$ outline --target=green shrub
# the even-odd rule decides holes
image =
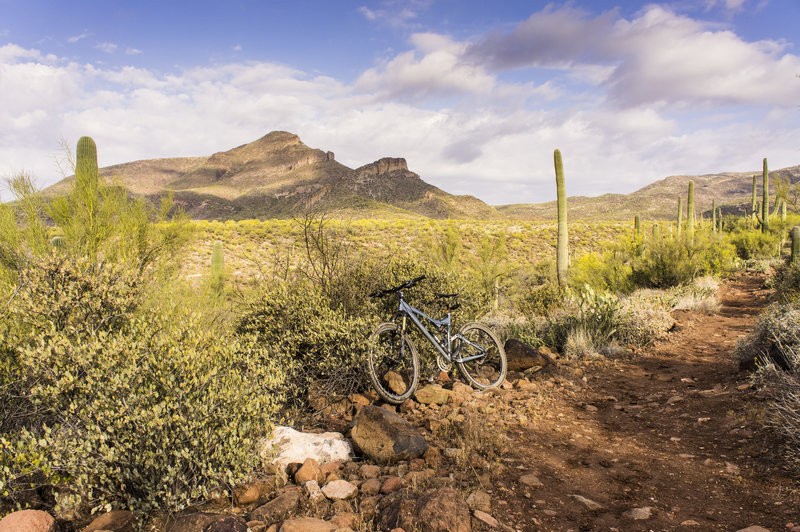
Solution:
[[[372,330],[377,324],[377,320],[347,314],[342,308],[332,304],[317,285],[307,281],[287,282],[265,282],[246,303],[235,326],[237,334],[254,336],[261,343],[282,354],[286,358],[287,370],[286,388],[290,397],[297,401],[304,401],[314,381],[322,381],[324,388],[332,395],[346,395],[367,387],[366,364],[367,341]]]
[[[775,290],[776,294],[781,301],[786,302],[796,300],[800,295],[800,263],[785,263],[778,267],[776,273],[771,281],[772,286]]]
[[[620,318],[615,337],[622,345],[632,345],[638,347],[643,347],[648,345],[658,338],[662,337],[674,324],[674,320],[668,312],[673,308],[675,299],[664,292],[649,290],[639,290],[621,300],[620,309]]]
[[[589,253],[578,258],[570,268],[570,286],[579,289],[587,285],[597,290],[619,293],[628,293],[635,288],[631,277],[632,273],[631,260],[636,254],[634,244],[628,239],[624,239],[603,253]]]
[[[109,267],[93,268],[87,261],[48,258],[44,266],[22,274],[17,297],[11,301],[9,319],[4,321],[0,349],[5,353],[1,387],[4,426],[0,441],[0,496],[13,503],[24,503],[25,490],[33,486],[52,499],[58,517],[70,518],[93,510],[119,506],[143,512],[158,508],[177,510],[208,495],[211,489],[230,486],[245,479],[257,465],[256,439],[267,433],[281,397],[284,363],[280,356],[251,336],[223,337],[200,326],[196,316],[169,316],[143,311],[133,313],[138,286],[122,282],[129,275]]]
[[[733,233],[730,238],[730,242],[734,245],[738,257],[745,260],[756,259],[765,259],[777,257],[779,249],[780,237],[777,233],[773,232],[762,233],[761,231],[741,229]]]
[[[632,280],[637,287],[650,288],[669,288],[688,283],[699,276],[717,274],[733,268],[735,259],[732,248],[707,231],[696,231],[692,243],[683,238],[667,239],[651,243],[644,252],[632,265]]]

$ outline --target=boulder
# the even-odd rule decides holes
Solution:
[[[345,500],[354,497],[358,492],[358,487],[348,481],[342,480],[336,480],[327,484],[322,488],[322,492],[328,499],[335,500]]]
[[[415,501],[405,497],[400,493],[386,497],[379,507],[380,515],[379,523],[382,529],[390,530],[397,527],[407,530],[423,529],[429,532],[471,532],[471,517],[470,510],[457,491],[451,488],[442,488],[428,491]]]
[[[297,517],[285,520],[279,530],[281,532],[333,532],[338,528],[335,524],[319,519],[307,517]]]
[[[82,532],[93,532],[102,530],[116,532],[136,532],[137,528],[137,524],[135,516],[130,511],[124,510],[114,510],[101,515],[93,520],[89,525],[82,529]]]
[[[259,456],[281,468],[290,463],[304,463],[307,458],[313,458],[319,463],[338,461],[348,461],[352,456],[352,447],[341,433],[329,432],[318,434],[303,433],[286,426],[279,426],[274,429],[271,438],[261,441]]]
[[[160,527],[169,532],[193,532],[204,531],[206,527],[220,518],[219,514],[192,512],[169,516],[166,522]]]
[[[491,497],[486,492],[480,491],[473,491],[468,497],[466,503],[471,510],[479,510],[487,513],[491,513]]]
[[[55,528],[55,521],[53,517],[46,512],[38,510],[20,510],[6,515],[0,522],[0,532],[52,532]]]
[[[428,447],[425,437],[396,414],[385,409],[371,405],[363,407],[355,417],[351,435],[355,443],[365,455],[377,461],[388,463],[420,457],[424,454]]]
[[[302,466],[297,471],[294,476],[296,484],[302,485],[311,480],[314,480],[320,482],[324,481],[324,476],[318,463],[314,458],[309,457],[304,462]]]
[[[532,367],[538,366],[543,367],[551,365],[555,363],[549,350],[545,347],[534,349],[522,341],[510,337],[505,343],[504,348],[506,354],[508,371],[524,371]]]
[[[237,505],[246,505],[265,502],[270,494],[274,492],[278,486],[277,478],[273,475],[269,475],[254,481],[249,484],[237,488],[234,492],[234,499]]]
[[[425,523],[425,529],[431,532],[471,532],[471,515],[468,507],[457,491],[451,488],[443,488],[434,490],[430,490],[418,499],[416,505],[416,518],[418,523]]]
[[[203,532],[248,532],[248,527],[246,521],[240,517],[231,515],[219,516],[219,518],[206,526]]]
[[[434,404],[443,405],[447,403],[452,393],[448,390],[444,389],[441,385],[435,384],[431,384],[420,388],[415,392],[416,401],[422,404]]]
[[[257,508],[248,516],[248,520],[252,520],[263,521],[268,524],[276,523],[285,519],[292,515],[299,505],[301,498],[299,491],[292,490],[286,492],[267,503]]]

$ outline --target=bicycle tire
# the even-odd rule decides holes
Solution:
[[[469,343],[459,338],[456,347],[456,364],[461,374],[470,385],[480,390],[496,388],[505,380],[507,363],[504,348],[492,330],[487,326],[478,322],[471,322],[466,324],[459,330],[458,335],[466,339]],[[485,356],[464,362],[458,360],[481,354],[485,352]]]
[[[370,381],[378,395],[386,402],[397,405],[402,403],[413,395],[419,383],[419,364],[417,350],[409,335],[401,335],[396,323],[387,322],[379,325],[370,337],[369,355],[368,360]],[[405,350],[401,347],[405,342]],[[405,390],[400,389],[407,385]]]

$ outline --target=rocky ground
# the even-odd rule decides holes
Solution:
[[[395,408],[358,395],[327,410],[315,432],[338,429],[360,446],[358,458],[341,460],[311,459],[281,464],[255,482],[189,513],[152,519],[146,526],[149,530],[192,531],[326,531],[369,530],[440,531],[697,530],[800,531],[800,484],[782,466],[779,442],[761,428],[765,400],[731,361],[736,340],[750,331],[768,296],[761,277],[739,276],[722,285],[720,313],[674,312],[677,325],[668,336],[643,352],[626,351],[618,356],[584,361],[559,360],[556,365],[511,374],[501,390],[478,393],[456,380],[422,388],[415,399]],[[85,530],[134,530],[130,514],[119,512],[102,516]]]

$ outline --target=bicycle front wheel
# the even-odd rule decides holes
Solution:
[[[387,402],[393,404],[400,404],[410,397],[416,390],[419,378],[419,367],[417,351],[411,338],[402,332],[395,323],[386,322],[378,326],[370,339],[369,360],[369,376],[372,384],[379,396]]]
[[[460,329],[457,338],[455,362],[461,373],[470,385],[481,390],[498,387],[504,381],[506,373],[506,356],[502,345],[490,328],[480,323],[474,322],[465,325]]]

